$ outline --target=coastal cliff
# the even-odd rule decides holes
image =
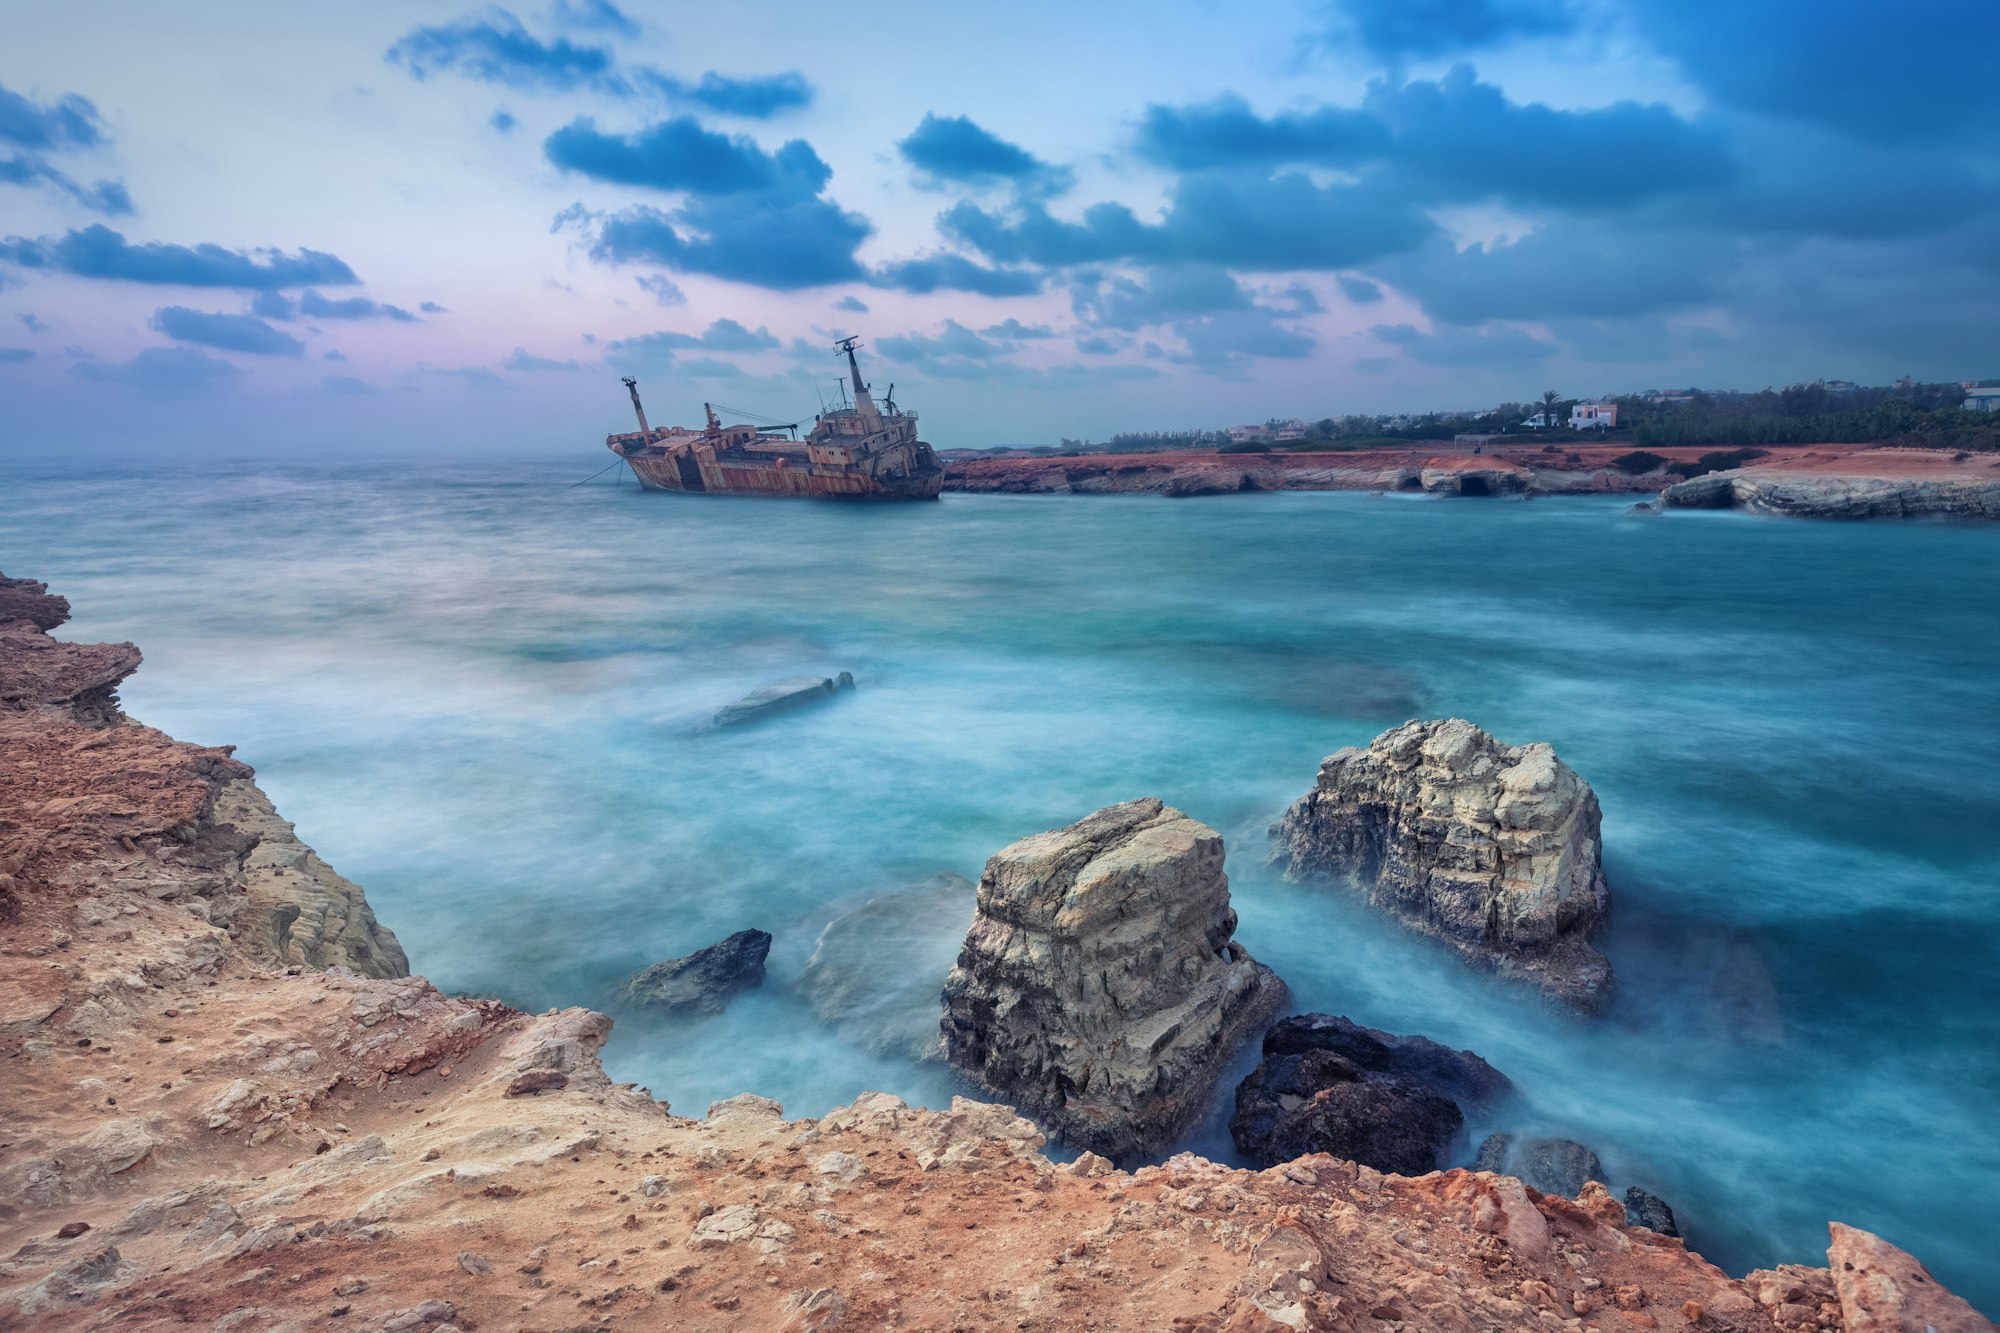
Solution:
[[[1837,458],[1808,454],[1710,474],[1667,487],[1661,494],[1661,507],[1699,509],[1735,508],[1757,513],[1814,518],[1933,518],[1971,520],[2000,520],[2000,457],[1906,449],[1874,449]]]
[[[493,1002],[447,996],[413,975],[355,887],[324,867],[271,811],[240,761],[125,720],[104,692],[138,661],[50,640],[59,600],[9,583],[0,614],[0,1127],[0,1327],[28,1329],[740,1329],[1318,1330],[1566,1327],[1764,1330],[1992,1327],[1886,1241],[1836,1225],[1826,1267],[1787,1266],[1732,1280],[1672,1239],[1626,1224],[1623,1206],[1589,1185],[1574,1200],[1538,1194],[1511,1177],[1458,1170],[1407,1179],[1320,1155],[1251,1173],[1184,1156],[1128,1173],[1089,1155],[1062,1167],[1040,1154],[1041,1134],[1009,1109],[961,1100],[932,1112],[874,1093],[816,1119],[786,1120],[778,1104],[746,1094],[681,1117],[644,1089],[612,1083],[598,1061],[610,1020],[580,1008],[528,1015]],[[63,659],[98,663],[80,676],[43,669]]]

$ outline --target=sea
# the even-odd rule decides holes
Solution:
[[[1493,1129],[1574,1138],[1598,1152],[1615,1191],[1638,1184],[1671,1204],[1695,1248],[1733,1274],[1782,1262],[1823,1263],[1829,1218],[1880,1232],[1993,1316],[2000,1306],[2000,528],[1631,511],[1631,497],[1480,499],[1310,492],[1176,499],[946,495],[939,503],[875,506],[658,495],[575,454],[527,460],[0,463],[0,569],[48,581],[75,604],[71,638],[137,641],[146,663],[122,692],[130,714],[188,741],[233,745],[305,840],[355,881],[436,985],[534,1010],[583,1004],[615,1015],[606,1067],[691,1115],[748,1090],[810,1117],[873,1089],[937,1107],[969,1089],[921,1050],[971,908],[968,880],[999,847],[1119,801],[1155,795],[1223,832],[1240,942],[1285,979],[1294,1012],[1321,1011],[1476,1051],[1513,1080],[1513,1100],[1470,1125],[1461,1160]],[[1269,861],[1269,824],[1312,785],[1321,758],[1413,718],[1457,716],[1514,743],[1548,741],[1600,796],[1616,996],[1601,1018],[1566,1017],[1382,918],[1341,885],[1286,883]],[[635,971],[754,926],[774,935],[766,982],[710,1018],[636,1011],[616,990]],[[845,671],[856,690],[755,727],[715,729],[715,711],[769,681]],[[1235,1161],[1225,1122],[1246,1051],[1183,1148]],[[835,1001],[815,987],[814,952],[847,979]]]

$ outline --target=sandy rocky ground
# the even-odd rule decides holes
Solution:
[[[1908,1256],[1868,1234],[1833,1227],[1830,1268],[1785,1268],[1732,1280],[1675,1241],[1624,1225],[1624,1207],[1593,1184],[1576,1200],[1540,1196],[1513,1178],[1458,1170],[1405,1180],[1321,1155],[1252,1174],[1186,1156],[1127,1174],[1094,1157],[1053,1165],[1035,1128],[1007,1108],[960,1100],[939,1113],[874,1093],[816,1120],[786,1120],[776,1102],[740,1095],[690,1119],[639,1087],[612,1084],[597,1062],[610,1020],[580,1008],[534,1015],[443,994],[413,975],[360,894],[297,840],[228,751],[186,745],[121,717],[113,691],[140,659],[131,645],[71,645],[49,638],[68,608],[33,582],[0,578],[0,1249],[0,1329],[757,1329],[1283,1330],[1288,1329],[1990,1329]]]

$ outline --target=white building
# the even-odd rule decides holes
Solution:
[[[1964,410],[1981,411],[2000,411],[2000,385],[1982,383],[1968,388],[1966,398],[1963,405]]]
[[[1230,443],[1248,443],[1268,440],[1272,438],[1272,433],[1269,428],[1261,424],[1230,426],[1226,432]]]
[[[1610,403],[1579,403],[1573,406],[1569,421],[1570,428],[1578,430],[1607,430],[1617,427],[1617,405]]]

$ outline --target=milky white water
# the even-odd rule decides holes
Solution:
[[[1992,1200],[2000,1190],[2000,753],[2000,529],[1886,523],[1834,525],[1701,513],[1636,518],[1619,499],[1469,500],[1298,493],[1175,500],[948,496],[936,505],[867,507],[656,496],[605,480],[569,489],[591,462],[222,464],[0,470],[0,569],[47,580],[76,604],[75,637],[137,640],[148,662],[123,693],[133,714],[193,742],[233,743],[304,838],[365,889],[425,976],[530,1009],[585,1003],[619,1015],[607,1065],[694,1115],[712,1099],[754,1089],[807,1116],[873,1088],[937,1105],[956,1089],[948,1074],[818,1020],[795,986],[821,928],[838,913],[942,869],[971,877],[1002,844],[1132,796],[1158,795],[1224,832],[1243,944],[1289,982],[1295,1004],[1476,1050],[1515,1081],[1518,1100],[1479,1126],[1574,1136],[1599,1151],[1616,1186],[1645,1185],[1674,1205],[1697,1248],[1728,1268],[1821,1259],[1829,1216],[1884,1233],[1989,1312],[2000,1312]],[[1599,792],[1615,917],[1603,944],[1620,977],[1613,1009],[1595,1023],[1561,1019],[1325,887],[1284,885],[1264,864],[1267,824],[1313,781],[1319,758],[1411,717],[1468,717],[1511,743],[1546,739]],[[713,1020],[671,1021],[620,1010],[611,989],[629,973],[749,925],[775,933],[768,983]],[[924,1008],[963,928],[947,908],[884,929],[882,981]],[[719,706],[772,679],[848,670],[857,692],[766,726],[720,733],[698,725]],[[1229,1155],[1219,1117],[1183,1145]]]

